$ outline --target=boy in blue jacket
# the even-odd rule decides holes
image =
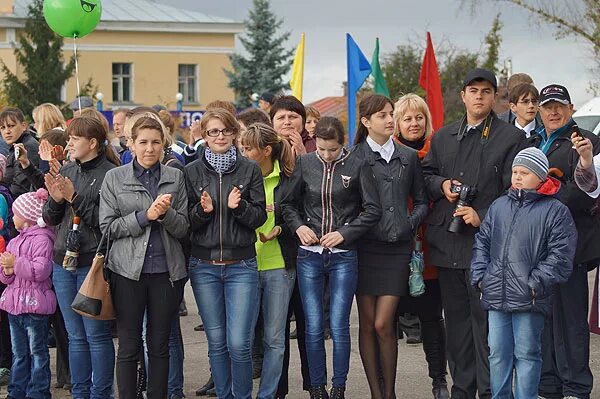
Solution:
[[[481,306],[489,312],[489,327],[488,340],[492,398],[511,398],[513,369],[516,371],[514,399],[536,399],[542,366],[541,337],[545,316],[551,313],[551,301],[553,286],[566,281],[571,273],[577,242],[577,232],[569,209],[555,197],[560,188],[560,181],[548,176],[548,161],[544,153],[536,148],[527,148],[518,153],[512,164],[512,185],[507,194],[499,198],[491,205],[476,237],[471,266],[471,284],[481,291]]]

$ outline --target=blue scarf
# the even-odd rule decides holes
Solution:
[[[543,126],[538,130],[536,128],[536,133],[541,136],[541,140],[539,145],[539,149],[543,151],[546,155],[547,154],[555,140],[566,132],[569,128],[574,122],[572,118],[565,125],[555,131],[548,137],[546,132],[546,128]]]
[[[222,154],[214,153],[207,147],[204,152],[205,159],[217,173],[222,174],[232,169],[236,162],[237,154],[235,146],[232,146],[228,151]]]

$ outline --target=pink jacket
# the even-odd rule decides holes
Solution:
[[[54,314],[56,307],[56,297],[51,287],[52,257],[55,235],[52,229],[33,226],[22,230],[19,235],[10,241],[6,250],[16,256],[13,275],[7,277],[1,267],[0,281],[8,286],[0,298],[0,308],[13,315],[29,313],[45,315]]]

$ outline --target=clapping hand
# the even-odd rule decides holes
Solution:
[[[205,213],[211,213],[213,210],[213,206],[212,199],[210,195],[207,191],[203,191],[203,192],[200,198],[200,203],[202,208]]]
[[[147,210],[147,216],[148,220],[153,221],[157,220],[166,213],[171,204],[172,194],[164,194],[158,196]]]
[[[241,192],[238,187],[234,187],[230,193],[228,199],[228,207],[231,209],[235,209],[239,206],[241,199]]]

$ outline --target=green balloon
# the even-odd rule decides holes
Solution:
[[[81,38],[89,34],[95,29],[101,18],[102,10],[101,0],[44,0],[43,7],[43,12],[46,22],[53,31],[61,36],[68,38],[76,37]]]

